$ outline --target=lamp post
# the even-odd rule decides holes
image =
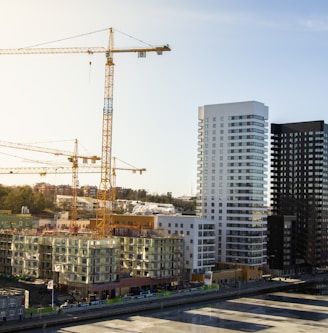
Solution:
[[[269,266],[271,278],[272,278],[274,271],[274,265],[275,255],[270,255],[269,258]]]
[[[51,290],[51,295],[52,295],[51,299],[52,305],[52,310],[54,306],[54,278],[53,280],[49,280],[47,285],[47,289],[50,290]],[[54,272],[53,274],[53,279],[54,277]]]
[[[237,289],[237,264],[239,261],[237,258],[235,261],[235,286]]]

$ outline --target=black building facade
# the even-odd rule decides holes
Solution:
[[[267,248],[268,258],[267,262],[268,262],[270,269],[279,271],[284,274],[291,274],[299,272],[300,267],[297,261],[296,250],[296,244],[297,244],[295,235],[297,235],[296,230],[296,220],[295,216],[286,216],[275,215],[271,216],[268,216],[268,238],[269,240]]]
[[[279,124],[271,124],[271,182],[272,216],[295,216],[295,222],[291,241],[293,248],[291,262],[300,268],[324,267],[328,265],[328,125],[321,121]],[[269,232],[268,239],[268,258],[274,256],[274,253],[270,253],[273,248],[273,242],[277,242]],[[275,222],[276,218],[271,218],[270,224]]]

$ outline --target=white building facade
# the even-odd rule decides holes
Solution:
[[[260,268],[265,261],[266,256],[267,204],[266,198],[267,192],[268,125],[268,107],[261,103],[254,101],[200,106],[198,113],[199,125],[198,131],[197,206],[197,211],[200,217],[215,222],[216,230],[216,261],[226,263],[238,263]]]
[[[204,273],[213,269],[215,261],[215,243],[216,239],[215,234],[215,222],[193,216],[171,215],[156,215],[155,222],[156,228],[161,228],[167,231],[171,235],[182,235],[184,240],[183,257],[183,270],[185,279],[191,279],[192,273]]]

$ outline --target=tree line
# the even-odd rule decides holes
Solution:
[[[54,212],[58,209],[55,204],[54,191],[39,192],[38,187],[33,187],[28,185],[20,186],[5,186],[0,184],[0,210],[11,210],[12,214],[17,214],[21,213],[21,208],[26,205],[32,215],[38,215],[43,214],[46,212]],[[116,199],[131,200],[147,202],[166,203],[172,203],[179,211],[184,212],[193,213],[195,210],[195,199],[186,201],[177,198],[173,198],[170,192],[166,194],[150,194],[145,190],[141,189],[137,190],[121,188],[117,188],[116,193]]]
[[[151,194],[147,192],[147,191],[143,189],[135,190],[128,188],[116,188],[116,198],[118,199],[131,200],[147,202],[166,203],[172,204],[178,209],[182,212],[194,213],[196,207],[196,203],[195,198],[190,198],[192,199],[187,201],[181,199],[172,197],[171,191],[166,194]]]
[[[40,192],[36,191],[30,186],[26,185],[22,186],[6,186],[0,185],[0,210],[11,210],[13,214],[21,213],[22,206],[27,206],[31,214],[39,214],[47,210],[54,210],[55,206],[54,201],[47,195]]]

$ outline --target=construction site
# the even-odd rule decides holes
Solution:
[[[113,54],[134,53],[143,58],[148,52],[159,55],[171,49],[168,45],[153,47],[120,49],[114,47],[113,29],[109,28],[108,48],[100,47],[40,48],[0,49],[0,55],[10,55],[15,56],[49,54],[104,54],[106,59],[105,64],[104,103],[102,113],[101,156],[87,156],[78,154],[78,143],[76,139],[73,152],[47,148],[19,143],[0,141],[0,146],[26,150],[67,157],[71,164],[71,168],[61,168],[61,173],[72,173],[72,193],[69,213],[67,219],[58,226],[51,228],[32,228],[29,214],[21,214],[13,215],[7,212],[0,226],[0,275],[23,277],[35,281],[53,284],[54,289],[62,290],[80,300],[102,300],[139,292],[176,286],[181,282],[183,257],[183,235],[170,235],[164,230],[155,229],[153,216],[117,216],[112,212],[115,201],[116,173],[117,168],[112,153],[114,64]],[[99,174],[99,185],[96,196],[95,218],[87,221],[81,221],[78,216],[77,204],[78,172],[93,172]],[[12,169],[2,170],[2,173],[11,173],[54,172],[52,168],[28,169],[22,170]],[[93,166],[86,169],[79,167],[79,160],[89,160]],[[130,168],[121,169],[142,173],[146,169]],[[100,166],[94,165],[100,160]]]

